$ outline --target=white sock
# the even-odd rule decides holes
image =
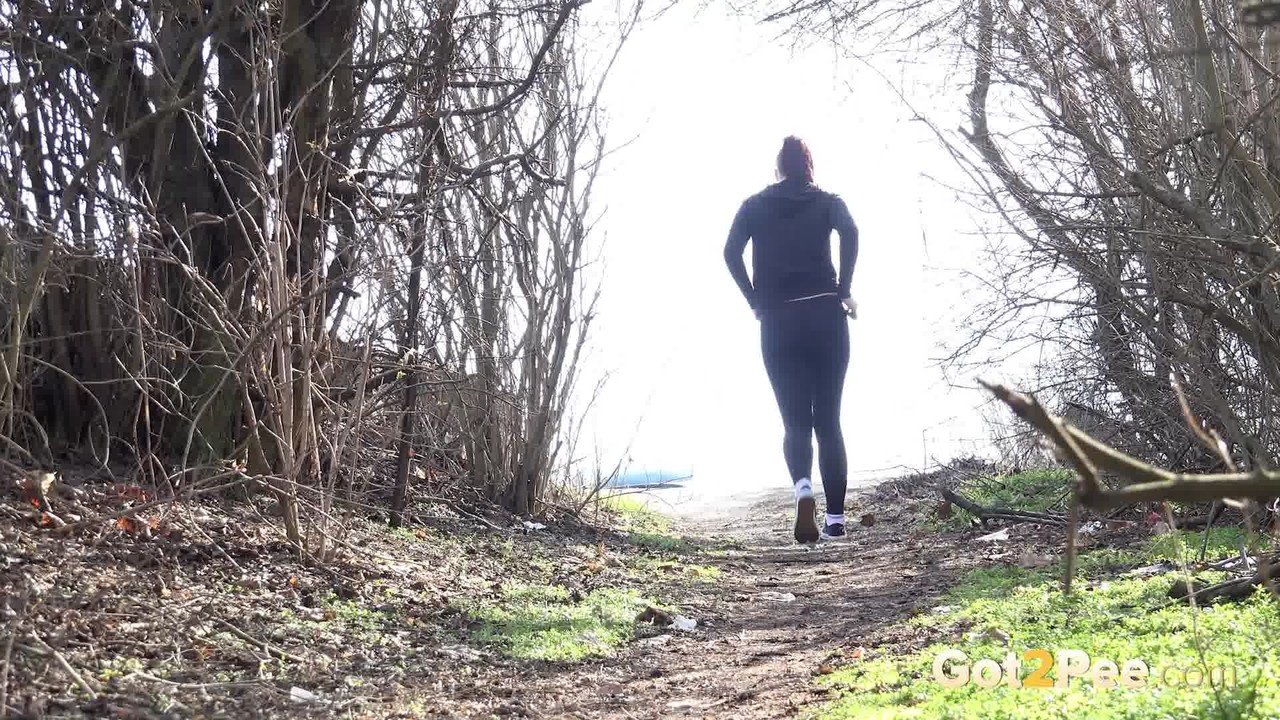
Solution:
[[[833,515],[828,513],[826,516],[826,524],[830,525],[835,524],[839,524],[843,525],[845,522],[845,518],[843,514]]]
[[[797,501],[801,499],[814,497],[813,495],[810,478],[801,478],[794,483],[795,496]]]

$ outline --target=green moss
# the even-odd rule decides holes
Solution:
[[[724,573],[717,567],[668,559],[662,559],[639,556],[628,563],[631,576],[638,581],[646,581],[654,578],[671,579],[682,579],[699,583],[712,583],[722,578]]]
[[[621,515],[647,515],[655,513],[632,493],[624,493],[626,492],[600,496],[598,501],[601,506]]]
[[[635,532],[660,533],[668,533],[671,528],[670,520],[660,513],[647,506],[632,493],[621,493],[602,497],[599,501],[601,507],[615,514],[620,529]]]
[[[1280,605],[1263,589],[1245,601],[1192,610],[1181,604],[1170,605],[1166,592],[1175,575],[1102,580],[1100,570],[1114,566],[1114,551],[1106,561],[1081,557],[1082,572],[1072,596],[1062,595],[1058,571],[1008,567],[974,570],[941,600],[937,611],[914,619],[911,624],[937,639],[923,651],[856,662],[821,680],[842,693],[841,698],[819,710],[819,718],[1194,718],[1271,718],[1280,714],[1280,660],[1275,651],[1280,632]],[[1167,668],[1210,672],[1217,667],[1235,673],[1230,687],[1160,687],[1101,689],[1077,678],[1065,689],[942,687],[933,676],[933,662],[944,649],[959,649],[972,662],[986,658],[1001,662],[1010,650],[1018,655],[1032,648],[1085,651],[1095,663],[1104,658],[1122,665],[1133,658],[1145,661],[1156,678]],[[1129,565],[1176,558],[1191,549],[1198,554],[1201,535],[1184,533],[1159,536],[1120,559]],[[1210,534],[1211,547],[1220,551],[1233,547],[1235,538],[1226,530]],[[1019,676],[1024,679],[1040,662],[1023,659]],[[1056,679],[1058,666],[1048,676]]]
[[[128,675],[132,673],[146,671],[146,666],[141,659],[130,657],[114,656],[100,660],[100,668],[97,674],[100,681],[108,681]],[[163,675],[163,670],[158,673],[153,673]]]
[[[394,625],[397,619],[394,613],[383,610],[375,610],[354,601],[340,599],[331,594],[320,604],[334,620],[352,629],[370,631],[379,631],[390,625]]]
[[[388,634],[401,626],[403,620],[398,611],[388,606],[376,609],[353,600],[343,600],[331,592],[320,598],[315,611],[308,611],[309,616],[301,616],[291,608],[282,608],[279,612],[280,622],[293,633],[306,635],[318,633],[346,635],[363,643],[378,645],[385,643]],[[386,599],[389,592],[394,592],[393,588],[383,588],[381,593]]]
[[[472,635],[474,641],[495,646],[505,654],[518,658],[561,661],[575,661],[594,656],[608,656],[616,647],[633,639],[635,616],[646,604],[635,592],[608,588],[598,589],[576,599],[563,586],[527,585],[506,585],[499,600],[475,605],[466,609],[468,615],[482,624]]]

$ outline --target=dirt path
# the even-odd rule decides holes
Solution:
[[[328,566],[306,565],[274,535],[272,521],[251,504],[208,505],[155,514],[135,523],[104,523],[68,538],[48,530],[16,491],[0,500],[0,633],[22,637],[0,679],[20,717],[108,716],[140,719],[197,717],[542,718],[790,717],[811,714],[826,697],[814,676],[888,642],[899,651],[914,642],[899,622],[930,605],[973,560],[938,533],[916,537],[913,527],[932,510],[936,491],[905,479],[854,492],[851,518],[874,514],[870,527],[854,522],[847,540],[800,547],[791,538],[792,501],[787,489],[716,504],[672,503],[675,549],[647,546],[611,527],[569,522],[529,531],[517,517],[482,522],[422,513],[414,527],[392,532],[377,521],[352,522],[348,544],[361,549]],[[598,590],[618,588],[671,605],[698,623],[691,632],[646,626],[608,658],[560,662],[516,659],[483,637],[485,625],[469,608],[519,602],[503,594],[509,583],[557,589],[574,608]],[[536,627],[581,633],[573,618],[531,616]],[[123,502],[111,486],[89,486],[102,512]],[[706,565],[720,569],[711,580],[683,573]]]
[[[676,517],[688,533],[712,541],[734,541],[735,549],[722,554],[723,580],[674,599],[700,623],[693,633],[671,633],[667,641],[638,641],[612,659],[581,666],[564,675],[540,674],[528,687],[540,698],[524,703],[521,709],[532,716],[610,718],[711,717],[768,718],[800,716],[828,697],[814,680],[824,666],[835,667],[857,657],[857,649],[904,641],[891,626],[932,605],[964,562],[945,544],[913,537],[908,520],[915,511],[885,486],[857,493],[853,506],[876,517],[870,528],[853,522],[848,540],[822,543],[812,548],[797,546],[791,538],[791,492],[765,492],[713,516],[704,512]]]

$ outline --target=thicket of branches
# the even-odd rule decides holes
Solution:
[[[1182,469],[1225,470],[1223,455],[1205,448],[1185,421],[1170,379],[1179,377],[1193,414],[1226,440],[1233,465],[1273,468],[1280,450],[1280,428],[1275,421],[1280,384],[1280,246],[1276,241],[1280,209],[1280,28],[1248,25],[1234,2],[1223,0],[981,0],[973,4],[879,1],[853,4],[837,1],[772,7],[767,16],[804,34],[815,31],[863,51],[881,27],[894,42],[941,47],[958,61],[945,80],[951,83],[962,127],[953,132],[937,117],[935,126],[1005,227],[1021,237],[984,273],[991,299],[970,316],[973,338],[958,349],[957,358],[991,345],[1040,344],[1053,348],[1044,376],[1046,401],[1073,423],[1142,458]],[[1027,324],[1031,316],[1051,318],[1049,323]]]
[[[1054,297],[1020,287],[1017,298],[1071,306],[1060,355],[1071,381],[1058,399],[1080,424],[1100,428],[1138,454],[1170,466],[1222,470],[1222,460],[1199,443],[1184,421],[1169,379],[1181,377],[1192,411],[1227,441],[1233,461],[1248,466],[1272,467],[1280,441],[1273,418],[1280,381],[1275,229],[1280,215],[1280,137],[1275,106],[1280,56],[1267,31],[1240,24],[1235,4],[1219,2],[1099,3],[1062,1],[1016,6],[982,1],[971,20],[973,79],[970,92],[968,140],[1002,210],[1009,213],[1032,249],[1031,260],[1066,271],[1075,284]],[[1024,279],[1037,274],[1017,267]]]
[[[535,510],[559,466],[576,359],[590,322],[593,296],[582,275],[590,229],[590,190],[604,145],[594,99],[604,66],[588,66],[580,49],[579,2],[283,0],[274,4],[235,0],[28,0],[0,4],[0,111],[7,134],[0,143],[0,439],[9,469],[55,466],[69,456],[181,493],[236,483],[275,495],[289,538],[302,549],[323,557],[335,500],[389,503],[398,522],[411,489],[459,484],[521,513]],[[625,17],[611,40],[620,45],[628,27]]]

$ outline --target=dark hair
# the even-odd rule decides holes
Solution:
[[[805,143],[799,138],[795,136],[789,136],[784,139],[782,147],[777,158],[777,170],[782,179],[813,182],[813,163],[811,154]]]

